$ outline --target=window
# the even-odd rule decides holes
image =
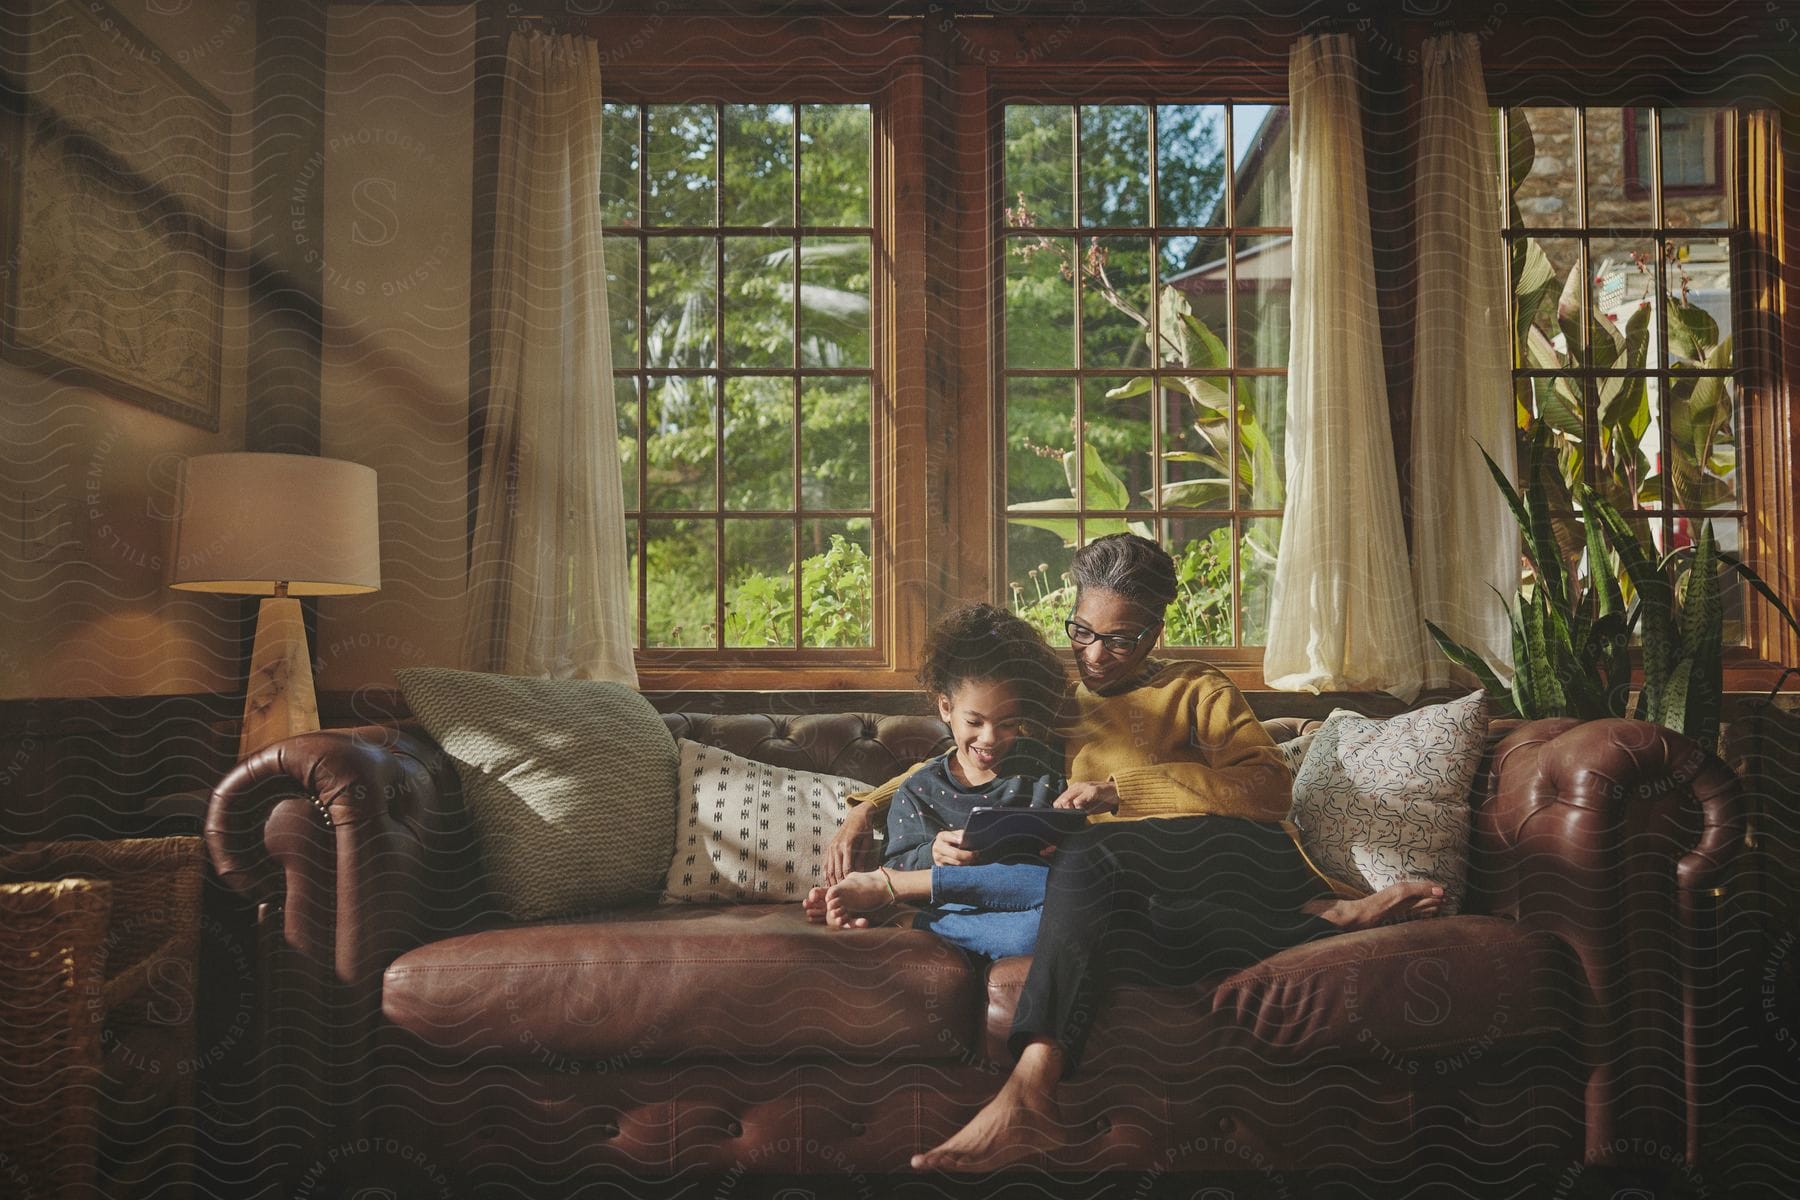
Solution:
[[[871,487],[872,344],[876,223],[872,209],[871,110],[868,104],[609,104],[605,106],[604,163],[607,281],[638,647],[799,651],[874,647],[876,516]]]
[[[1697,522],[1710,519],[1722,549],[1737,551],[1745,508],[1739,457],[1738,385],[1734,377],[1732,248],[1745,226],[1729,163],[1713,159],[1707,169],[1717,185],[1713,190],[1671,187],[1671,168],[1692,181],[1696,159],[1670,146],[1696,128],[1722,148],[1732,144],[1735,114],[1729,110],[1513,108],[1504,114],[1506,167],[1512,198],[1506,236],[1511,254],[1515,342],[1515,398],[1520,432],[1546,425],[1557,452],[1565,498],[1578,480],[1587,482],[1628,516],[1646,520],[1664,550],[1689,543]],[[1616,130],[1642,127],[1645,121],[1663,134],[1662,173],[1642,176],[1650,186],[1638,192],[1620,155]],[[1741,636],[1742,597],[1728,593],[1727,616]]]
[[[1660,149],[1662,187],[1666,195],[1723,194],[1719,163],[1723,160],[1726,110],[1626,108],[1621,122],[1625,139],[1625,172],[1628,190],[1635,199],[1649,195],[1655,151]]]
[[[1159,539],[1176,558],[1182,587],[1164,635],[1171,646],[1236,647],[1262,644],[1282,507],[1291,249],[1287,108],[1252,104],[1166,102],[1145,104],[1006,104],[1004,111],[1004,200],[997,218],[1005,281],[1000,382],[1004,437],[1004,583],[1012,606],[1055,640],[1073,603],[1067,568],[1075,547],[1104,534],[1128,530]]]

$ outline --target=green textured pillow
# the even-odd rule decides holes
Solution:
[[[572,915],[657,897],[673,855],[678,754],[674,739],[653,707],[631,688],[613,682],[527,678],[432,668],[398,670],[398,682],[414,715],[454,761],[493,885],[512,917],[526,919]]]

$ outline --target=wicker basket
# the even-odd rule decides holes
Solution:
[[[0,883],[0,1194],[22,1197],[56,1197],[87,1194],[95,1179],[106,929],[112,903],[109,883],[83,878],[65,878],[56,882]]]
[[[25,1185],[7,1180],[8,1161],[0,1158],[0,1194],[75,1195],[95,1176],[109,1198],[187,1186],[192,1174],[194,1018],[205,857],[197,837],[31,844],[0,852],[0,886],[7,890],[0,977],[7,1005],[0,1035],[0,1112],[0,1151],[26,1174]]]

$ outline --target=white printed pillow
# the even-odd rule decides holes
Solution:
[[[845,796],[869,786],[861,780],[765,765],[689,739],[677,739],[679,754],[675,853],[667,874],[663,903],[798,903],[822,877],[826,849],[848,810]]]
[[[1297,773],[1302,762],[1317,734],[1316,729],[1286,740],[1276,743],[1276,749],[1291,773]]]
[[[1301,831],[1304,848],[1327,875],[1374,891],[1403,880],[1431,880],[1446,888],[1446,915],[1457,911],[1466,884],[1470,819],[1468,794],[1485,745],[1488,717],[1487,696],[1480,692],[1384,720],[1336,711],[1320,726],[1295,776],[1292,819]]]

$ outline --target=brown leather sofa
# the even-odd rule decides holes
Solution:
[[[636,909],[523,927],[493,919],[451,763],[418,727],[404,724],[318,732],[281,742],[244,762],[214,791],[205,832],[219,875],[259,902],[274,955],[265,1029],[294,1074],[280,1104],[306,1114],[298,1164],[379,1152],[451,1179],[491,1174],[502,1180],[807,1173],[888,1174],[956,1128],[995,1090],[1005,1071],[1004,1038],[1028,959],[978,966],[926,933],[890,928],[845,934],[807,925],[797,905]],[[1638,722],[1557,720],[1502,727],[1476,782],[1471,889],[1464,915],[1325,939],[1195,989],[1121,989],[1108,996],[1084,1070],[1063,1089],[1084,1137],[1053,1169],[1248,1172],[1270,1180],[1319,1167],[1379,1170],[1430,1160],[1581,1172],[1591,1163],[1675,1164],[1697,1157],[1711,1107],[1708,909],[1743,831],[1736,777],[1680,735]],[[935,718],[838,714],[800,717],[668,715],[673,732],[772,763],[881,780],[947,744]],[[1298,733],[1299,721],[1268,722],[1278,739]]]

